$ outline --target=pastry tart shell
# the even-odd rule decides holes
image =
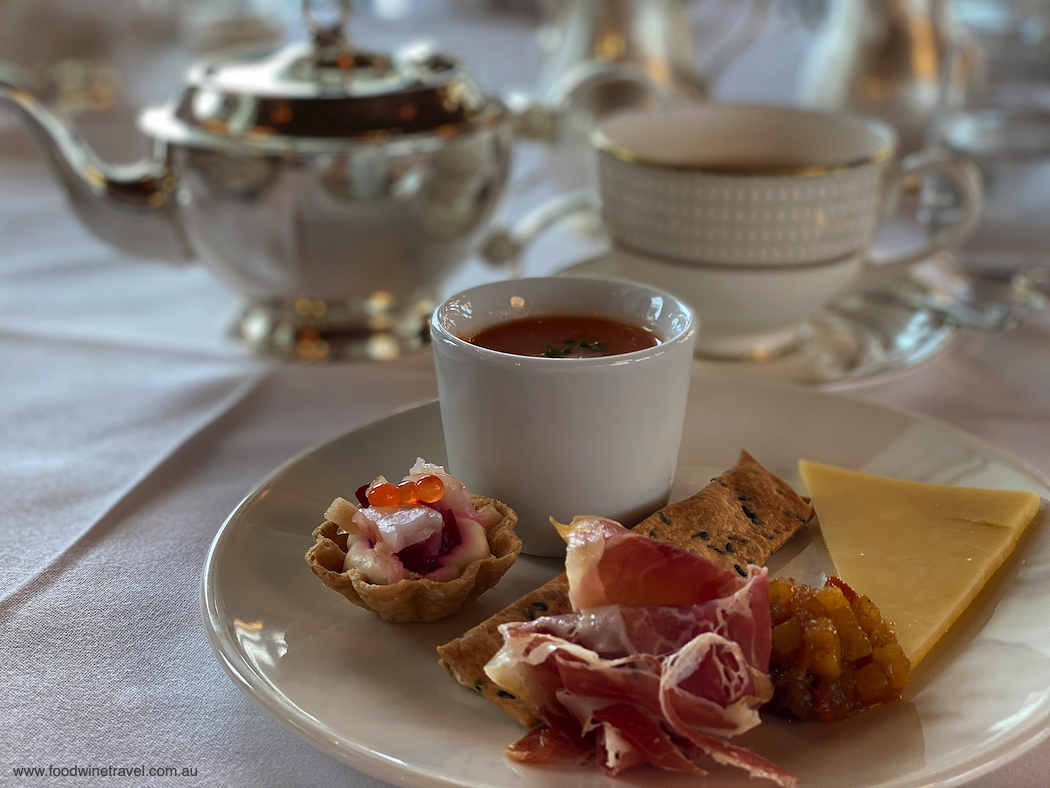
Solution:
[[[327,521],[313,531],[315,543],[305,555],[309,568],[325,585],[359,606],[377,613],[385,620],[397,622],[421,622],[434,621],[453,614],[496,585],[517,558],[523,544],[514,531],[518,516],[511,508],[496,500],[472,494],[471,501],[477,511],[488,505],[492,505],[502,518],[488,529],[487,538],[491,555],[474,561],[466,567],[460,576],[450,581],[438,582],[423,578],[407,579],[388,585],[369,583],[359,569],[343,570],[347,549],[347,535],[335,522]]]

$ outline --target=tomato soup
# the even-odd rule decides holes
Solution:
[[[472,344],[492,350],[522,356],[560,358],[587,358],[622,354],[656,346],[661,342],[659,336],[650,329],[627,322],[603,317],[562,315],[549,315],[521,318],[493,325],[465,339]]]

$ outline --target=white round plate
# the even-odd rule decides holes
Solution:
[[[460,686],[438,666],[435,650],[560,571],[557,560],[522,557],[496,588],[455,616],[431,624],[393,624],[356,607],[322,585],[303,561],[313,531],[334,496],[351,497],[358,486],[381,474],[400,478],[419,455],[440,464],[445,458],[438,405],[432,401],[358,429],[296,457],[260,484],[225,521],[208,554],[202,580],[202,606],[207,635],[222,665],[248,697],[281,724],[319,750],[365,772],[401,785],[544,788],[610,785],[596,770],[554,770],[521,766],[504,759],[503,748],[524,733],[517,724],[477,694]],[[800,777],[803,788],[956,786],[1007,761],[1047,735],[1050,712],[1050,546],[1045,505],[1038,520],[968,612],[919,667],[902,703],[870,710],[843,724],[793,723],[772,719],[737,740]],[[674,498],[686,497],[734,462],[741,447],[798,488],[796,462],[801,457],[870,472],[927,482],[1031,491],[1050,499],[1050,489],[1029,471],[976,438],[935,423],[837,395],[809,390],[693,377]],[[801,575],[821,572],[820,540],[805,530],[775,556],[770,570]],[[643,786],[697,785],[697,779],[646,768],[625,773],[620,783]],[[759,785],[740,772],[714,767],[706,788],[752,788]]]

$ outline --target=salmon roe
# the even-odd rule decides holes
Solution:
[[[406,480],[397,485],[400,497],[398,501],[402,504],[413,504],[418,502],[417,486],[412,480]]]
[[[419,501],[425,503],[434,503],[438,501],[442,498],[444,491],[444,484],[440,477],[430,474],[419,479],[415,486],[417,496]]]
[[[380,507],[384,507],[397,506],[401,500],[401,494],[398,488],[394,485],[388,482],[383,481],[381,482],[373,482],[369,487],[366,494],[367,500],[371,506]]]

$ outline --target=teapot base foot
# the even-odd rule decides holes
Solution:
[[[429,320],[435,306],[433,299],[422,297],[408,303],[397,303],[389,293],[378,292],[361,301],[339,302],[302,296],[288,301],[254,301],[247,304],[231,328],[231,334],[240,344],[256,355],[308,363],[324,363],[342,361],[381,361],[392,360],[429,344]]]

